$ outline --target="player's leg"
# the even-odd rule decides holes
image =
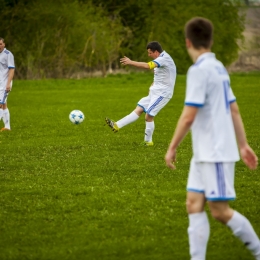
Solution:
[[[0,91],[0,120],[2,120],[3,116],[3,106],[5,102],[4,101],[5,94],[5,90],[1,88]]]
[[[7,130],[11,130],[10,125],[10,114],[9,110],[7,106],[7,101],[4,105],[3,103],[3,121],[5,125],[4,128],[1,129],[1,131]]]
[[[0,104],[0,120],[2,120],[3,116],[3,104]]]
[[[105,118],[105,120],[108,126],[110,126],[114,132],[118,132],[120,128],[121,128],[127,125],[136,121],[145,110],[149,103],[150,99],[150,97],[148,96],[143,98],[138,102],[137,106],[134,111],[133,111],[129,114],[123,118],[117,121],[116,122],[108,118]]]
[[[117,121],[116,123],[119,129],[123,127],[136,121],[140,116],[143,113],[144,109],[142,107],[138,106],[137,106],[134,111],[133,111],[129,114],[123,118]]]
[[[145,129],[145,135],[144,139],[146,147],[147,146],[151,146],[153,145],[153,141],[152,138],[155,127],[154,120],[154,116],[152,116],[148,114],[146,114],[145,117],[146,128]]]
[[[234,235],[238,237],[243,242],[256,258],[256,259],[260,259],[260,244],[259,239],[249,221],[244,216],[230,208],[228,202],[229,200],[233,200],[235,198],[234,181],[234,173],[235,163],[219,163],[205,164],[205,162],[202,166],[204,173],[205,171],[204,178],[205,182],[208,183],[206,188],[205,193],[212,216],[217,220],[228,226],[232,230]],[[212,174],[205,174],[210,173]]]
[[[260,258],[260,241],[251,224],[247,218],[229,207],[228,202],[224,202],[222,201],[216,202],[210,201],[209,204],[212,216],[217,220],[228,226],[233,232],[233,234],[239,238],[244,244],[252,253],[255,257],[255,258],[259,260]]]
[[[187,196],[186,204],[187,210],[189,217],[189,224],[188,231],[190,251],[190,255],[192,260],[204,260],[206,256],[206,252],[210,231],[209,223],[207,215],[204,209],[205,203],[204,186],[199,167],[199,165],[192,160],[191,162],[188,181],[187,188],[188,191]]]
[[[153,135],[155,127],[154,118],[160,111],[169,101],[171,99],[156,95],[150,95],[150,101],[148,106],[146,109],[146,114],[145,119],[146,123],[145,134],[144,141],[145,139],[145,144],[149,146],[149,145],[153,145]]]

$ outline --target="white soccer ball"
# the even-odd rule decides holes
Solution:
[[[70,121],[74,124],[78,124],[82,123],[85,117],[82,111],[78,110],[73,110],[69,115],[69,117]]]

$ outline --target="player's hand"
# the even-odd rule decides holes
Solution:
[[[124,57],[120,59],[120,63],[123,65],[126,65],[131,64],[132,61],[127,57],[125,55]]]
[[[241,157],[244,162],[249,168],[250,169],[256,169],[258,164],[258,158],[252,149],[249,145],[245,145],[247,146],[240,148],[240,153]]]
[[[10,92],[11,88],[10,84],[6,86],[6,91],[7,93]]]
[[[166,165],[170,168],[174,170],[175,169],[176,169],[175,163],[176,161],[176,150],[172,150],[168,149],[167,154],[166,152],[165,159]]]

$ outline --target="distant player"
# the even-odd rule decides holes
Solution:
[[[176,149],[191,128],[193,149],[193,157],[191,161],[187,187],[187,211],[189,215],[189,226],[188,230],[191,259],[201,260],[205,259],[210,230],[208,219],[204,208],[207,200],[212,216],[217,220],[226,225],[232,230],[234,235],[238,237],[252,253],[256,259],[260,260],[260,241],[247,218],[229,207],[228,200],[235,200],[234,179],[235,162],[239,160],[239,155],[237,147],[238,142],[241,158],[250,169],[256,169],[258,162],[258,158],[247,142],[244,128],[237,103],[230,86],[230,78],[223,64],[215,58],[215,54],[211,52],[213,29],[213,25],[209,20],[197,17],[187,23],[185,29],[187,50],[194,63],[190,68],[187,75],[187,83],[185,105],[179,120],[173,137],[165,156],[165,160],[168,167],[175,169]],[[224,255],[222,259],[229,259]]]
[[[133,112],[116,122],[115,122],[108,118],[105,118],[107,124],[111,127],[114,132],[118,132],[122,128],[127,125],[137,120],[144,111],[146,114],[145,116],[146,124],[144,142],[143,144],[146,146],[153,146],[153,140],[152,138],[155,127],[154,118],[165,105],[169,102],[172,97],[176,78],[176,67],[174,62],[170,55],[165,51],[163,51],[162,47],[157,41],[148,43],[147,47],[148,56],[154,60],[147,63],[145,62],[139,62],[130,60],[128,57],[121,58],[120,62],[124,65],[129,65],[134,66],[140,68],[150,69],[154,69],[154,80],[150,88],[148,96],[141,99],[137,104],[137,106]]]
[[[4,118],[3,119],[5,125],[0,131],[10,131],[10,115],[9,110],[7,106],[7,98],[11,90],[12,86],[12,81],[14,74],[15,67],[13,54],[8,50],[5,47],[5,43],[3,38],[0,38],[0,119]]]

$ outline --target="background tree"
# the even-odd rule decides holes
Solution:
[[[22,78],[73,77],[77,74],[99,70],[104,74],[119,66],[119,56],[124,55],[136,60],[148,60],[146,49],[146,44],[153,39],[160,42],[165,50],[171,54],[177,65],[178,73],[185,73],[192,62],[186,53],[184,37],[184,26],[187,20],[195,16],[201,16],[211,19],[215,27],[213,52],[228,66],[237,56],[238,50],[237,40],[242,38],[244,17],[239,16],[239,6],[235,0],[217,0],[213,1],[203,0],[194,1],[190,0],[183,2],[175,0],[129,0],[124,2],[120,0],[36,0],[32,2],[27,0],[0,0],[1,14],[0,20],[1,24],[1,37],[5,38],[7,47],[14,53],[16,62],[16,77]]]
[[[123,39],[127,38],[127,28],[122,26],[119,17],[111,19],[103,9],[94,6],[90,3],[82,3],[78,1],[58,0],[54,1],[48,0],[37,0],[29,4],[25,1],[19,1],[13,7],[5,6],[4,14],[4,18],[11,17],[11,18],[2,20],[2,27],[5,29],[3,33],[8,47],[14,53],[15,57],[18,77],[23,78],[68,77],[79,71],[106,68],[115,60],[119,58],[119,50]]]
[[[243,38],[242,33],[244,29],[244,16],[239,15],[239,9],[240,5],[239,1],[227,0],[218,0],[214,1],[200,0],[195,1],[189,0],[183,2],[176,0],[143,0],[145,1],[130,0],[123,4],[121,0],[96,0],[92,2],[106,9],[110,15],[116,13],[122,17],[123,24],[131,29],[133,37],[129,50],[124,50],[126,55],[130,55],[133,58],[138,60],[148,58],[145,49],[147,42],[154,40],[158,40],[162,45],[164,49],[171,54],[175,61],[179,73],[185,73],[191,62],[185,49],[184,32],[184,26],[187,21],[195,16],[202,16],[211,20],[215,26],[213,51],[216,52],[218,58],[223,61],[224,65],[229,65],[238,56],[238,48],[237,40]]]

